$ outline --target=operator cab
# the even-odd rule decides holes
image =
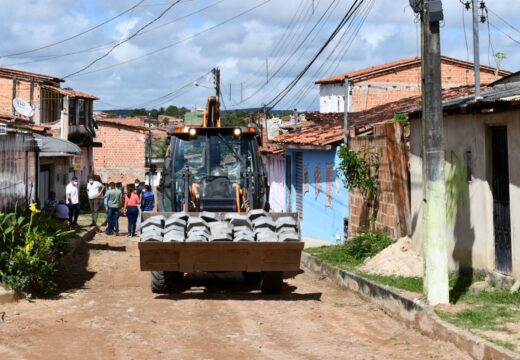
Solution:
[[[257,142],[258,128],[252,127],[228,128],[186,127],[172,129],[170,133],[170,145],[166,156],[160,188],[164,211],[212,211],[235,212],[246,211],[256,208],[263,208],[266,182],[264,169],[259,155]]]

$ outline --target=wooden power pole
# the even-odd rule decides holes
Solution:
[[[422,29],[422,123],[423,159],[423,223],[422,244],[424,260],[424,287],[428,302],[433,305],[449,303],[448,265],[446,223],[446,198],[444,168],[445,157],[444,152],[443,123],[441,85],[440,38],[439,21],[443,19],[441,0],[420,0],[420,9]]]

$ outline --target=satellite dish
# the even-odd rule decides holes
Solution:
[[[32,106],[24,101],[24,100],[19,98],[15,98],[14,100],[13,98],[13,105],[16,111],[20,114],[24,116],[30,117],[34,114],[34,110]]]

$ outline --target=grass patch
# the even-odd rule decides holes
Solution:
[[[343,269],[352,270],[357,266],[363,263],[363,260],[355,259],[348,251],[345,245],[334,245],[332,246],[323,246],[315,248],[311,248],[305,249],[305,253],[306,252],[316,257],[329,264]]]
[[[415,293],[421,294],[423,291],[423,279],[419,277],[390,276],[386,275],[382,275],[366,273],[361,273],[361,275],[371,280],[381,284]]]

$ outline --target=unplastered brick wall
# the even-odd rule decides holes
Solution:
[[[367,145],[372,151],[377,151],[379,158],[379,168],[378,175],[379,187],[378,200],[370,205],[358,189],[350,192],[350,219],[351,235],[356,234],[359,229],[368,228],[370,224],[369,214],[371,209],[374,205],[378,207],[377,216],[374,224],[376,229],[385,230],[390,237],[397,238],[406,235],[409,231],[410,218],[408,154],[406,142],[407,137],[406,128],[396,123],[379,124],[374,127],[374,134],[370,136],[357,137],[351,138],[350,145],[354,150],[358,150]]]
[[[380,75],[364,80],[365,79],[354,80],[351,86],[350,112],[361,111],[373,108],[373,107],[412,96],[420,95],[421,73],[421,68],[419,63],[411,67],[384,72]],[[474,70],[457,64],[443,62],[441,65],[442,87],[445,88],[474,84]],[[497,80],[493,72],[489,70],[482,70],[480,76],[482,84],[487,84]]]
[[[102,143],[102,147],[94,148],[94,163],[95,173],[99,175],[103,182],[121,182],[124,184],[131,184],[137,178],[143,181],[145,176],[146,132],[126,126],[122,127],[117,124],[100,124],[96,134],[96,141]]]

